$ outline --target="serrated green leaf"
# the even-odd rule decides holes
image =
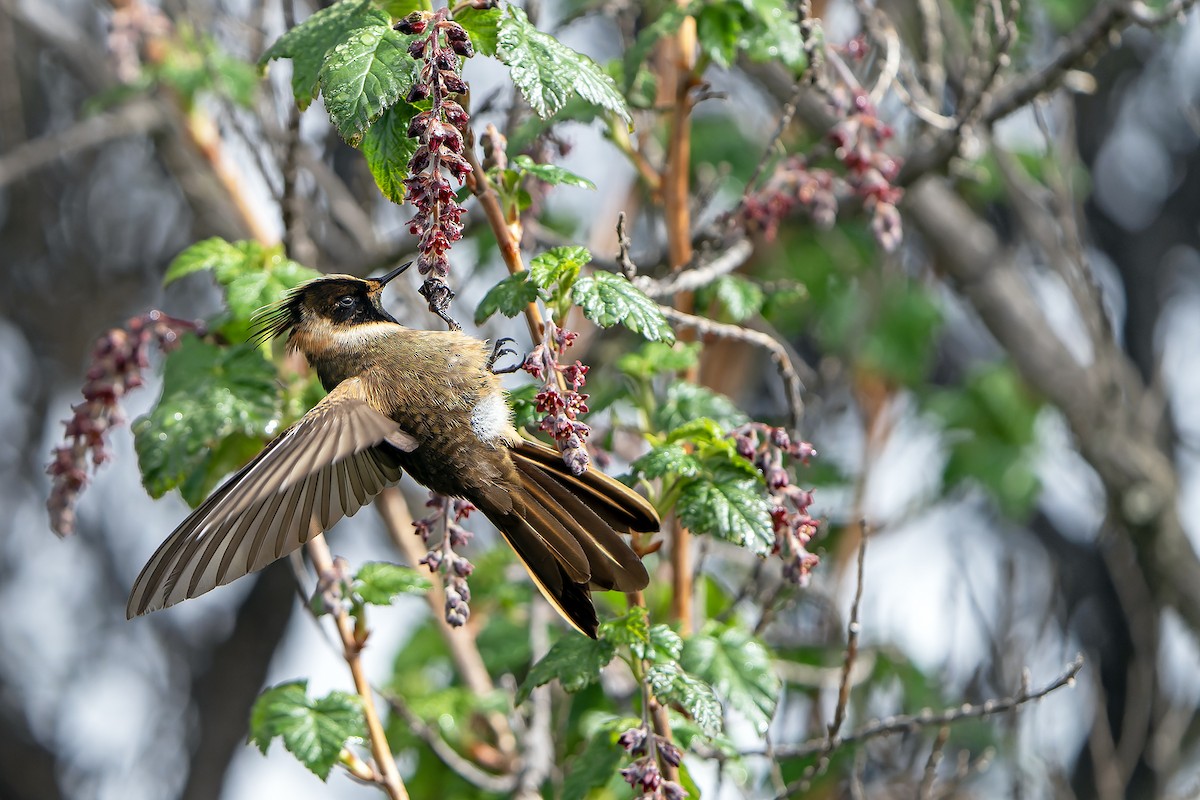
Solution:
[[[661,660],[676,661],[680,658],[684,644],[683,640],[679,634],[665,624],[660,624],[652,627],[649,632],[649,639],[653,660]]]
[[[758,24],[748,36],[744,44],[747,53],[752,60],[763,62],[782,62],[796,76],[807,70],[808,62],[804,41],[794,7],[785,0],[746,0],[748,8]]]
[[[639,648],[639,652],[645,653],[650,644],[648,613],[644,607],[634,606],[629,609],[626,614],[605,621],[599,624],[598,635],[600,640],[609,642],[618,647],[622,645]]]
[[[401,594],[424,594],[432,585],[430,579],[415,569],[385,562],[367,562],[361,566],[354,578],[353,590],[364,602],[376,605],[390,605],[395,597]]]
[[[476,52],[488,56],[496,56],[499,27],[503,13],[500,8],[478,9],[468,5],[455,13],[454,20],[460,24],[466,30]]]
[[[276,424],[279,410],[279,391],[275,379],[275,369],[264,357],[260,349],[247,343],[222,348],[193,337],[184,337],[179,348],[166,356],[162,395],[152,411],[134,422],[135,447],[145,488],[155,498],[193,478],[195,487],[211,486],[230,465],[225,455],[231,437],[241,437],[251,441],[240,444],[243,454],[255,440],[259,448]],[[203,496],[190,493],[184,498],[195,505]],[[203,480],[192,477],[195,472],[203,472]]]
[[[765,647],[748,632],[736,626],[722,627],[712,622],[701,634],[689,638],[684,642],[680,659],[681,666],[688,672],[708,682],[728,703],[730,707],[738,711],[752,723],[759,735],[764,735],[775,712],[780,690],[780,682],[771,668],[770,656]]]
[[[687,441],[698,444],[705,444],[719,442],[725,439],[725,432],[721,425],[709,417],[698,417],[685,421],[674,428],[667,434],[666,442],[671,443]]]
[[[612,79],[591,59],[558,42],[555,38],[536,29],[529,21],[524,11],[517,6],[509,5],[507,14],[500,20],[496,56],[510,68],[510,77],[537,115],[544,120],[560,111],[572,96],[577,96],[590,103],[617,114],[628,124],[633,123],[623,97]]]
[[[543,289],[549,290],[557,286],[561,290],[567,290],[574,285],[582,267],[591,261],[592,256],[586,248],[579,246],[565,246],[553,248],[533,258],[530,264],[530,274],[534,283]]]
[[[706,735],[713,736],[721,732],[723,725],[722,708],[711,687],[699,679],[683,671],[678,664],[671,662],[663,662],[652,665],[646,675],[655,696],[665,703],[678,703]]]
[[[384,111],[406,95],[414,83],[417,72],[417,62],[406,52],[410,38],[394,30],[386,13],[374,10],[374,16],[364,20],[363,26],[351,31],[328,52],[318,76],[325,107],[340,135],[352,146],[358,145],[367,129]]]
[[[557,641],[542,659],[532,666],[517,694],[516,703],[524,702],[534,688],[544,685],[557,678],[565,691],[572,693],[580,691],[599,679],[600,671],[609,664],[615,655],[615,648],[613,643],[602,638],[595,640],[581,636],[571,635]]]
[[[307,696],[307,681],[296,681],[279,685],[264,691],[256,701],[251,712],[249,740],[265,755],[274,737],[282,737],[285,747],[306,767],[324,781],[337,761],[344,746],[350,739],[365,739],[367,735],[360,702],[357,696],[335,691],[322,698],[314,699]]]
[[[480,302],[475,315],[475,324],[481,324],[498,311],[510,318],[522,313],[528,304],[538,299],[538,288],[530,279],[527,270],[506,277],[490,289]]]
[[[511,161],[516,168],[550,185],[567,185],[596,190],[594,182],[556,165],[535,163],[532,158],[524,154],[519,154]]]
[[[219,237],[212,237],[189,246],[172,260],[166,271],[163,282],[167,285],[189,274],[206,270],[213,271],[219,281],[227,281],[241,272],[247,259],[261,258],[262,246],[255,242],[245,242],[231,243]]]
[[[696,14],[697,39],[702,51],[716,63],[723,67],[728,68],[735,62],[741,41],[748,23],[752,24],[745,6],[738,0],[702,4]]]
[[[417,140],[408,137],[407,132],[410,120],[418,111],[417,107],[401,101],[389,106],[376,121],[368,128],[361,141],[360,148],[378,187],[383,195],[394,203],[403,204],[405,195],[404,181],[408,175],[409,161],[419,145]]]
[[[672,344],[657,341],[644,343],[638,351],[622,355],[617,361],[616,365],[618,369],[633,378],[648,379],[660,374],[682,372],[694,366],[698,363],[701,346],[699,342],[676,342]]]
[[[649,479],[654,479],[668,476],[675,477],[692,477],[700,474],[703,469],[701,462],[681,444],[672,443],[657,447],[633,462],[630,469],[635,473]]]
[[[657,304],[623,276],[607,272],[599,271],[576,281],[572,291],[572,301],[579,306],[587,318],[601,327],[609,327],[619,323],[650,340],[674,341],[674,333]]]
[[[719,538],[747,548],[758,555],[765,556],[770,553],[775,541],[768,505],[758,484],[746,478],[745,473],[729,467],[722,467],[711,474],[688,479],[682,487],[676,508],[682,523],[694,532],[711,534]]]
[[[277,301],[288,290],[308,280],[318,277],[319,273],[284,257],[280,251],[267,252],[265,259],[257,262],[249,261],[242,265],[245,271],[235,275],[233,269],[226,273],[226,280],[218,279],[224,287],[230,319],[221,326],[221,333],[232,341],[245,341],[250,333],[252,316],[261,308]]]
[[[370,0],[343,0],[315,13],[281,36],[264,54],[258,64],[264,68],[270,60],[284,58],[291,59],[293,63],[292,86],[295,99],[301,110],[306,109],[317,96],[319,89],[319,76],[328,51],[347,38],[350,32],[370,24],[391,25],[387,14],[371,6]]]
[[[762,310],[765,300],[764,292],[758,285],[747,279],[737,275],[725,275],[720,277],[703,291],[703,300],[707,301],[710,295],[719,302],[726,316],[736,322],[742,321],[758,314]]]
[[[696,419],[707,418],[716,422],[722,428],[731,429],[748,422],[748,417],[731,399],[706,387],[678,380],[667,387],[665,398],[653,414],[653,424],[660,430],[670,430]]]

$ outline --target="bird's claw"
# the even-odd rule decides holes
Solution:
[[[521,363],[499,369],[495,367],[496,362],[506,355],[516,355],[516,351],[504,345],[514,343],[514,339],[507,337],[502,337],[496,341],[493,351],[487,361],[487,368],[494,374],[508,374],[514,372],[521,368]]]

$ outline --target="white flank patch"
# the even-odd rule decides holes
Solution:
[[[490,442],[506,437],[512,430],[511,411],[500,392],[483,397],[475,406],[471,414],[471,426],[474,433],[481,441]]]
[[[364,345],[396,334],[402,329],[400,325],[386,321],[379,321],[344,327],[331,327],[329,335],[340,344],[349,345]]]

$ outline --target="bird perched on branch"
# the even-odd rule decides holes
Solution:
[[[434,492],[471,501],[497,527],[548,600],[577,629],[594,638],[598,626],[590,589],[637,591],[648,585],[647,570],[623,536],[659,530],[660,520],[653,506],[634,491],[594,468],[574,476],[554,449],[520,438],[493,368],[495,354],[486,342],[457,331],[436,332],[407,329],[381,307],[382,288],[406,268],[407,264],[376,280],[334,274],[303,283],[257,317],[260,337],[287,336],[288,347],[302,352],[329,394],[205,500],[158,548],[135,582],[126,611],[130,618],[194,597],[267,565],[358,510],[407,473]]]

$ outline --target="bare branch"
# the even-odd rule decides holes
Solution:
[[[701,335],[740,340],[749,343],[766,350],[775,364],[785,387],[789,413],[789,427],[793,430],[798,430],[804,412],[803,387],[786,348],[776,339],[765,333],[737,325],[717,322],[660,305],[660,309],[667,318],[678,326],[689,328]]]

